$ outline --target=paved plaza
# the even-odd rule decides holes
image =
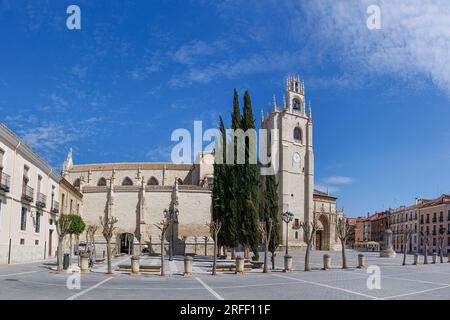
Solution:
[[[375,265],[380,267],[380,289],[368,289],[367,282],[370,275],[367,269],[356,269],[358,252],[351,250],[347,251],[349,270],[340,269],[341,259],[341,252],[328,252],[332,259],[332,269],[328,271],[321,271],[323,252],[313,251],[311,258],[313,270],[309,272],[303,272],[304,252],[292,252],[294,271],[287,273],[282,272],[282,252],[277,259],[277,269],[265,275],[261,270],[256,269],[244,275],[236,275],[232,272],[224,272],[211,277],[211,261],[207,257],[194,257],[194,274],[190,277],[183,277],[183,257],[176,257],[174,261],[165,263],[168,275],[164,278],[155,273],[144,273],[139,276],[133,276],[126,272],[115,271],[115,275],[105,275],[105,265],[95,266],[89,274],[82,274],[79,280],[79,287],[72,285],[78,282],[73,280],[78,274],[58,273],[54,271],[54,261],[36,262],[32,263],[0,266],[0,299],[65,299],[74,300],[117,299],[121,300],[132,299],[178,299],[199,300],[218,299],[223,300],[246,299],[250,300],[311,299],[450,299],[450,265],[445,257],[444,263],[412,266],[413,256],[408,255],[408,266],[401,266],[402,254],[393,259],[379,258],[377,253],[365,253],[367,266]],[[141,260],[142,265],[159,264],[159,257],[146,257]],[[113,261],[114,266],[129,263],[129,257],[121,257]],[[220,264],[233,262],[221,260]]]

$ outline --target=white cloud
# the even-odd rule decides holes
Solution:
[[[339,63],[348,73],[361,74],[368,78],[378,75],[393,75],[409,82],[415,82],[417,78],[422,79],[430,79],[437,87],[450,94],[450,2],[446,0],[364,0],[362,1],[308,1],[300,5],[305,11],[312,26],[317,25],[311,37],[315,39],[318,48],[321,52],[318,56],[330,58]],[[368,5],[377,4],[381,9],[382,30],[369,30],[366,25],[366,21],[369,16],[366,12]]]
[[[350,184],[354,182],[354,179],[350,177],[342,176],[332,176],[322,179],[322,181],[323,183],[327,185],[346,185]]]

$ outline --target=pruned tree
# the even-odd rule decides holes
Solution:
[[[69,234],[71,222],[70,220],[66,218],[66,215],[61,214],[59,218],[57,219],[55,224],[58,238],[57,259],[57,271],[60,272],[63,270],[62,259],[63,249],[64,243],[64,239],[67,234]]]
[[[304,235],[304,239],[307,245],[305,256],[305,267],[304,271],[310,271],[310,263],[309,265],[310,258],[310,254],[311,246],[313,242],[314,236],[318,228],[318,224],[316,219],[314,218],[312,222],[301,222],[301,226],[303,230]]]
[[[216,275],[217,274],[216,270],[217,258],[217,251],[218,243],[217,245],[218,235],[222,227],[222,223],[219,221],[210,221],[212,222],[206,224],[209,228],[210,229],[210,233],[214,240],[214,251],[213,262],[212,275]]]
[[[342,218],[341,218],[337,221],[336,228],[336,233],[339,239],[340,239],[342,250],[342,267],[343,269],[347,269],[346,249],[346,245],[347,239],[352,232],[353,227],[348,223],[346,219]]]
[[[95,235],[98,229],[98,225],[91,225],[89,226],[88,237],[90,238],[90,242],[92,245],[92,254],[94,258],[94,262],[95,261],[96,255],[96,250]]]
[[[430,244],[431,240],[431,235],[429,231],[428,230],[426,231],[421,231],[420,234],[422,244],[424,248],[424,264],[428,264],[428,248]]]
[[[204,236],[203,238],[205,247],[204,250],[204,255],[207,256],[207,244],[209,240],[209,236]]]
[[[164,241],[167,230],[171,224],[172,223],[170,219],[163,219],[162,221],[156,224],[153,224],[160,230],[161,234],[160,236],[161,246],[161,269],[160,274],[161,276],[165,276],[164,265]]]
[[[440,263],[443,263],[443,253],[445,238],[445,229],[443,226],[439,228],[438,241],[438,247],[440,259]]]
[[[402,266],[406,265],[407,247],[411,239],[414,232],[413,229],[409,228],[405,228],[407,229],[402,230],[402,235],[401,240],[402,238],[403,256],[403,261]]]
[[[111,238],[112,238],[114,234],[114,230],[116,229],[115,225],[118,221],[119,220],[115,217],[110,216],[106,214],[104,218],[100,216],[100,223],[103,229],[102,231],[102,235],[103,235],[106,241],[107,247],[107,263],[108,269],[107,274],[112,274],[112,260],[111,245],[110,247],[111,242]]]
[[[271,238],[272,232],[272,222],[271,220],[266,223],[265,221],[260,222],[259,226],[259,230],[264,244],[264,262],[263,273],[267,273],[268,271],[267,263],[268,261],[268,249]]]
[[[70,240],[70,248],[69,265],[73,264],[72,263],[72,259],[73,239],[73,235],[75,235],[76,241],[77,251],[78,261],[80,258],[79,241],[79,237],[84,231],[86,227],[85,223],[80,215],[72,214],[70,214],[66,216],[71,222],[69,230]]]

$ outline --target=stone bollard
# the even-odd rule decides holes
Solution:
[[[358,264],[357,268],[364,268],[365,266],[365,259],[364,254],[360,253],[359,255],[358,253]]]
[[[437,260],[437,253],[435,252],[433,252],[432,257],[432,263],[435,264],[436,264]]]
[[[414,263],[412,264],[417,265],[418,265],[419,261],[419,255],[420,254],[416,253],[414,255]]]
[[[288,272],[292,271],[292,256],[288,255],[285,255],[284,258],[284,268],[283,272]]]
[[[244,265],[245,261],[243,257],[241,256],[237,256],[236,259],[236,267],[235,274],[244,274]]]
[[[329,270],[331,266],[331,259],[330,255],[326,254],[323,257],[323,269],[321,270]]]
[[[140,273],[140,260],[139,256],[132,256],[131,259],[131,265],[132,275],[139,275]]]
[[[85,273],[89,272],[89,255],[87,254],[82,254],[80,258],[80,269],[81,273]]]
[[[184,259],[184,276],[190,276],[192,275],[193,257],[191,256],[185,256]]]

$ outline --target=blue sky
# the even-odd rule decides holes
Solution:
[[[230,1],[86,1],[0,0],[0,120],[14,130],[56,167],[62,163],[69,147],[74,147],[74,163],[144,161],[169,161],[172,144],[169,138],[175,128],[193,129],[193,120],[202,120],[204,127],[215,127],[221,114],[229,121],[233,88],[250,91],[255,114],[269,110],[274,93],[281,104],[285,76],[295,73],[305,80],[306,93],[313,105],[316,185],[339,196],[339,205],[351,216],[411,203],[415,197],[433,197],[450,192],[450,54],[450,3],[446,0],[424,1],[290,1],[286,0]],[[67,30],[66,25],[66,9],[71,3],[81,7],[81,30]],[[368,30],[366,8],[373,3],[381,7],[382,30]]]

